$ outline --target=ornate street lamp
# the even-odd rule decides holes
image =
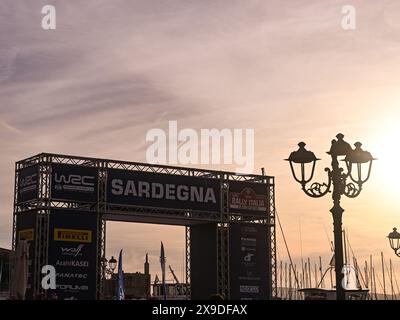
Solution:
[[[328,153],[332,158],[331,168],[324,168],[328,176],[328,183],[323,183],[313,182],[309,188],[307,185],[313,178],[317,160],[319,160],[314,153],[305,149],[306,144],[303,142],[298,143],[299,149],[291,153],[288,159],[294,179],[301,184],[303,191],[309,196],[315,198],[320,198],[331,192],[334,205],[330,211],[333,217],[334,225],[335,261],[336,285],[336,290],[337,300],[345,300],[345,290],[342,286],[343,253],[342,232],[342,217],[344,210],[340,205],[341,196],[344,195],[350,198],[355,198],[361,193],[362,185],[369,179],[374,158],[372,157],[370,153],[361,149],[361,143],[355,143],[355,150],[348,143],[343,140],[344,135],[339,133],[331,143],[331,147]],[[339,166],[339,160],[346,162],[347,172]],[[363,167],[367,165],[367,174],[363,177]],[[308,175],[306,165],[311,166]],[[356,172],[352,172],[355,166]]]
[[[107,293],[112,292],[113,287],[112,286],[114,282],[115,284],[116,278],[115,276],[114,278],[114,271],[117,265],[117,260],[113,257],[115,256],[111,256],[110,260],[107,260],[105,256],[103,256],[100,260],[101,265],[102,269],[102,280],[103,280],[101,288],[101,295],[103,300]]]
[[[400,234],[398,231],[397,233],[397,228],[393,228],[393,231],[388,235],[389,241],[391,247],[394,251],[397,256],[400,257]]]
[[[113,257],[115,256],[111,256],[110,260],[107,260],[104,256],[101,258],[101,262],[105,275],[107,276],[108,274],[109,278],[112,278],[115,269],[117,264],[117,260]],[[108,262],[108,266],[107,268],[107,264]]]

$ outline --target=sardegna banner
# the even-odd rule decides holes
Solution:
[[[70,200],[90,202],[96,202],[98,198],[98,169],[94,167],[88,167],[66,164],[52,164],[51,194],[51,198],[57,200]]]
[[[183,209],[187,209],[203,211],[220,211],[220,181],[217,179],[175,175],[134,171],[128,171],[116,169],[109,169],[107,179],[107,203],[114,204],[133,205],[162,208]]]
[[[59,299],[70,299],[87,300],[96,299],[96,279],[97,247],[97,225],[98,217],[97,213],[60,210],[52,210],[50,214],[49,233],[48,264],[53,265],[56,270],[56,290],[50,290],[50,294],[55,293]]]

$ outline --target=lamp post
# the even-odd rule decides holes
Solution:
[[[110,260],[108,260],[104,257],[101,258],[101,261],[103,268],[106,279],[108,275],[110,279],[112,276],[116,267],[117,263],[117,260],[113,257],[115,256],[111,256]],[[108,262],[108,266],[107,268],[107,264]]]
[[[333,206],[330,211],[333,217],[334,230],[335,256],[336,290],[337,300],[345,300],[345,290],[342,286],[343,253],[342,232],[342,217],[344,210],[340,204],[342,195],[352,198],[356,197],[361,193],[363,184],[369,179],[374,158],[372,157],[370,153],[361,149],[361,143],[357,142],[354,149],[347,143],[343,140],[344,135],[339,133],[331,143],[331,147],[328,153],[331,157],[331,168],[325,168],[328,178],[328,183],[323,183],[313,182],[308,188],[307,186],[313,178],[317,161],[319,160],[314,153],[305,149],[306,144],[303,142],[298,143],[299,149],[291,153],[288,159],[294,179],[301,184],[302,190],[309,196],[313,198],[320,198],[331,192],[333,201]],[[366,177],[363,178],[362,170],[364,165],[368,165]],[[346,165],[346,170],[339,165],[340,160],[344,161]],[[306,165],[311,165],[311,172],[307,175]],[[296,173],[298,165],[300,165],[300,178]],[[356,172],[352,173],[355,166]]]
[[[397,228],[393,228],[393,231],[388,235],[389,241],[391,247],[394,251],[397,256],[400,257],[400,234],[398,231],[397,233]]]
[[[104,299],[107,295],[109,292],[113,292],[112,288],[114,282],[115,284],[115,278],[113,282],[113,277],[115,269],[117,264],[117,260],[112,255],[110,259],[108,261],[104,255],[101,259],[101,264],[103,272],[102,274],[103,278],[103,283],[101,291],[102,298]]]

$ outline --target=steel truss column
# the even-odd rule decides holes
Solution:
[[[41,157],[40,161],[38,165],[39,175],[39,191],[38,189],[39,205],[42,206],[49,207],[50,205],[49,198],[50,200],[50,195],[51,173],[51,158],[50,156],[48,157]]]
[[[49,199],[50,199],[51,161],[51,157],[41,156],[38,163],[38,202],[36,212],[35,248],[34,253],[34,262],[33,260],[35,274],[33,276],[33,286],[32,291],[34,300],[35,298],[40,295],[47,297],[47,290],[44,290],[41,285],[41,270],[43,266],[48,264],[48,255],[49,237],[54,236],[49,234],[49,224],[51,211]]]
[[[18,208],[17,205],[18,185],[18,166],[16,162],[15,166],[15,170],[14,189],[14,195],[13,214],[13,220],[12,239],[12,250],[15,251],[16,249],[16,236],[17,238],[16,231],[16,216]]]
[[[217,226],[217,289],[218,293],[222,295],[225,299],[229,299],[230,294],[229,277],[229,210],[229,185],[228,181],[223,180],[228,177],[223,176],[221,178],[221,222]]]
[[[185,251],[185,255],[186,269],[185,267],[186,294],[187,299],[190,300],[191,298],[191,244],[190,231],[190,227],[185,227],[185,242],[186,246]]]
[[[277,296],[277,283],[276,260],[277,262],[276,255],[276,240],[275,217],[275,185],[274,178],[269,178],[268,184],[269,188],[269,213],[268,211],[269,216],[267,230],[267,238],[269,241],[268,249],[269,249],[268,255],[270,263],[269,262],[270,282],[271,293],[270,298],[274,300]]]
[[[100,161],[98,164],[99,169],[98,190],[98,201],[96,204],[96,213],[98,216],[98,230],[97,247],[98,251],[97,258],[96,270],[97,274],[97,299],[104,299],[105,281],[106,279],[105,268],[102,264],[102,258],[106,256],[106,221],[103,216],[106,211],[106,196],[107,174],[107,163]]]
[[[97,274],[97,299],[104,299],[105,282],[106,278],[105,269],[102,264],[102,257],[105,257],[105,253],[106,245],[105,247],[106,231],[106,220],[101,217],[101,213],[98,216],[98,245],[97,266],[96,270]]]
[[[32,289],[34,299],[39,295],[47,296],[47,290],[42,289],[41,282],[41,270],[43,266],[48,264],[48,252],[49,224],[49,220],[50,210],[38,210],[36,217],[36,225],[35,248],[35,261],[31,262],[34,263],[34,268],[35,272],[33,276],[33,291]]]
[[[229,300],[229,247],[228,243],[229,223],[218,223],[217,234],[217,266],[218,270],[217,275],[217,287],[218,293],[222,295],[225,299]]]

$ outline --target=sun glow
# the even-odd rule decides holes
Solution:
[[[400,196],[400,122],[398,127],[392,126],[388,126],[371,145],[370,151],[371,151],[374,157],[378,158],[378,161],[374,161],[372,175],[379,181],[379,185],[383,192],[392,195]]]

